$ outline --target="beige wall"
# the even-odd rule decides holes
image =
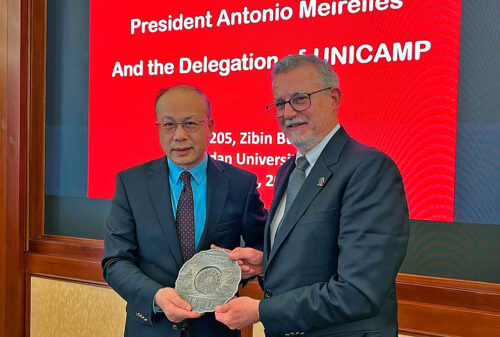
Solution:
[[[254,324],[253,329],[253,337],[264,337],[264,332],[263,325],[260,323],[256,323],[258,324]]]
[[[31,312],[30,317],[31,321],[30,332],[30,337],[49,337],[60,336],[83,337],[122,337],[125,318],[125,302],[112,290],[107,288],[42,278],[31,277]],[[263,326],[259,323],[254,325],[254,337],[264,337]]]
[[[115,337],[123,336],[123,331],[125,319],[125,303],[112,289],[35,277],[31,277],[31,314],[30,337],[39,337],[69,336],[76,337]]]
[[[107,288],[36,277],[31,277],[31,317],[30,337],[49,337],[60,336],[83,337],[122,337],[125,320],[125,302],[112,290]],[[254,337],[264,337],[262,325],[256,324],[254,330]]]

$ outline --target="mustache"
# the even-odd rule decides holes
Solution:
[[[303,118],[297,117],[293,117],[295,118],[285,120],[284,122],[284,126],[287,127],[294,124],[305,123],[307,123],[307,120]]]
[[[169,147],[170,151],[171,150],[182,148],[189,148],[193,147],[191,143],[182,142],[179,142],[175,143],[171,143]]]

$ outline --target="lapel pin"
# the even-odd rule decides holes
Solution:
[[[325,182],[325,178],[323,177],[322,177],[318,179],[317,186],[319,187],[323,187]]]

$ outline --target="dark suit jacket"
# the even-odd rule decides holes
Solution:
[[[125,336],[180,336],[180,325],[171,323],[163,313],[154,314],[152,309],[153,299],[157,291],[163,287],[174,287],[178,272],[183,263],[171,203],[167,161],[165,157],[119,172],[116,181],[116,188],[109,217],[106,225],[105,250],[102,262],[104,277],[111,287],[127,302]],[[266,218],[266,212],[256,190],[256,175],[210,158],[207,165],[207,213],[205,227],[196,251],[209,249],[211,243],[230,249],[240,246],[240,234],[248,246],[262,248],[263,230]],[[186,321],[192,337],[204,336],[236,336],[238,332],[230,330],[215,320],[213,313],[207,313],[198,319]]]
[[[341,127],[326,146],[311,171],[280,226],[272,250],[269,243],[269,225],[288,183],[288,179],[295,165],[295,156],[285,163],[277,173],[275,191],[265,231],[264,248],[264,298],[259,307],[260,317],[268,336],[293,336],[305,332],[304,336],[397,336],[397,313],[395,287],[395,278],[406,251],[409,230],[407,205],[401,176],[393,161],[383,153],[363,145],[351,138]]]

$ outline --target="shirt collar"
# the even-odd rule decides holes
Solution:
[[[323,150],[336,132],[340,129],[340,124],[337,123],[335,127],[315,146],[305,155],[307,160],[309,163],[309,167],[312,168],[316,162]],[[297,153],[295,161],[297,164],[297,159],[303,156],[298,150]]]
[[[194,167],[188,170],[191,174],[194,180],[198,184],[200,184],[202,180],[206,175],[208,159],[208,157],[206,153],[202,161]],[[179,183],[181,173],[186,170],[178,166],[167,157],[168,164],[169,170],[169,175],[173,180],[176,184]]]

